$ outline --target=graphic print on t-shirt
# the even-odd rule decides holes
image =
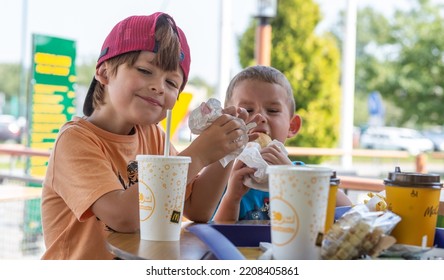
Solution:
[[[127,180],[125,180],[123,176],[119,173],[118,176],[118,178],[120,182],[124,189],[126,189],[131,186],[137,183],[138,183],[138,166],[137,161],[133,160],[129,162],[127,166],[127,177],[126,175]],[[128,181],[128,184],[125,182]]]
[[[243,219],[248,220],[268,220],[270,219],[269,214],[269,199],[268,197],[263,199],[263,204],[261,205],[254,205],[252,210],[246,212],[245,218]]]
[[[137,183],[138,181],[138,166],[137,161],[130,161],[127,167],[128,179],[129,180],[128,187],[129,187],[132,185]]]

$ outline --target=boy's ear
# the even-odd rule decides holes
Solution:
[[[301,117],[297,114],[296,113],[290,121],[290,125],[287,138],[290,138],[294,136],[298,133],[300,129],[302,124],[302,120]]]
[[[95,74],[95,78],[99,83],[103,85],[108,83],[108,79],[106,63],[107,62],[100,64],[99,68],[96,69]]]

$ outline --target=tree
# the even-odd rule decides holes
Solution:
[[[1,79],[0,86],[0,92],[2,92],[8,97],[14,96],[18,96],[19,91],[20,73],[21,69],[19,64],[0,64],[0,75]]]
[[[89,88],[90,85],[95,72],[96,61],[95,59],[90,60],[92,61],[86,62],[81,63],[83,64],[78,64],[76,67],[77,79],[76,81],[77,85],[83,86],[87,88]]]
[[[204,88],[207,92],[207,98],[214,96],[215,90],[215,88],[207,83],[205,80],[199,77],[193,77],[186,83],[200,88]]]
[[[440,36],[444,31],[444,19],[442,15],[443,5],[434,4],[429,0],[411,0],[412,7],[409,11],[404,9],[395,11],[393,18],[388,19],[383,15],[368,7],[358,12],[357,21],[356,96],[362,102],[371,91],[379,91],[386,103],[387,120],[390,120],[390,125],[401,126],[424,126],[444,123],[444,115],[441,104],[444,100],[444,81],[442,77],[444,73],[444,37]],[[355,107],[355,112],[362,112],[362,108]],[[334,32],[341,41],[342,39],[339,32]],[[355,119],[355,123],[364,121]]]
[[[315,29],[321,18],[318,5],[311,0],[279,0],[277,15],[271,22],[272,34],[271,65],[284,73],[292,85],[297,106],[296,112],[302,116],[303,123],[300,133],[295,137],[288,140],[286,144],[290,146],[315,147],[334,147],[337,143],[340,122],[339,118],[340,106],[339,67],[340,57],[335,38],[328,33],[321,36],[315,35]],[[256,28],[256,20],[253,20],[239,42],[239,55],[242,68],[255,64],[254,55],[254,36]],[[320,157],[310,157],[302,160],[308,162],[320,162]]]
[[[395,15],[395,20],[391,34],[391,42],[400,50],[393,63],[394,72],[386,80],[385,89],[387,93],[386,98],[404,109],[398,123],[403,124],[413,121],[421,125],[442,123],[444,119],[444,114],[442,107],[444,100],[444,60],[444,37],[439,34],[444,34],[444,18],[438,5],[431,4],[429,0],[417,0],[417,5],[410,11],[398,11]]]
[[[0,111],[4,114],[9,114],[16,115],[19,109],[18,104],[18,99],[20,91],[19,87],[21,75],[21,68],[19,64],[7,63],[9,64],[0,64],[0,94],[2,95],[1,106]],[[26,76],[29,73],[25,73]]]

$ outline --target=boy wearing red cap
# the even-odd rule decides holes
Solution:
[[[164,155],[165,134],[157,124],[166,117],[167,110],[172,109],[187,81],[190,67],[190,51],[184,34],[169,15],[162,13],[155,13],[148,16],[132,16],[118,23],[105,40],[96,67],[96,71],[84,103],[84,117],[76,117],[61,128],[48,163],[47,172],[43,185],[42,206],[42,220],[46,250],[42,259],[112,259],[113,255],[106,250],[104,240],[111,230],[122,232],[133,232],[139,229],[139,213],[136,154]],[[184,207],[184,215],[191,220],[205,222],[209,220],[224,189],[224,185],[229,175],[229,169],[223,169],[218,160],[246,144],[236,140],[245,135],[246,113],[231,107],[225,109],[225,113],[179,154],[171,145],[170,155],[191,156]]]

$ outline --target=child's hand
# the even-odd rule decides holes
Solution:
[[[227,114],[223,114],[218,118],[194,140],[190,146],[194,150],[194,154],[198,156],[203,164],[206,165],[210,164],[237,150],[245,145],[248,140],[245,123],[240,119]]]
[[[256,170],[245,165],[242,161],[236,160],[233,166],[228,183],[227,188],[226,196],[237,203],[241,200],[245,193],[247,193],[250,188],[244,185],[243,182],[245,176],[253,175]]]
[[[247,123],[247,122],[249,115],[246,109],[245,109],[241,107],[229,106],[223,109],[223,113],[228,114],[241,119],[246,123],[244,124],[249,124],[253,123],[256,124],[258,120],[259,116],[257,114],[251,121]],[[258,135],[254,133],[255,134],[248,134],[248,142],[254,141],[255,140],[259,137]]]
[[[273,144],[263,148],[260,152],[264,160],[270,165],[291,165],[292,163],[288,157],[288,155],[284,153],[283,152],[280,148]]]

